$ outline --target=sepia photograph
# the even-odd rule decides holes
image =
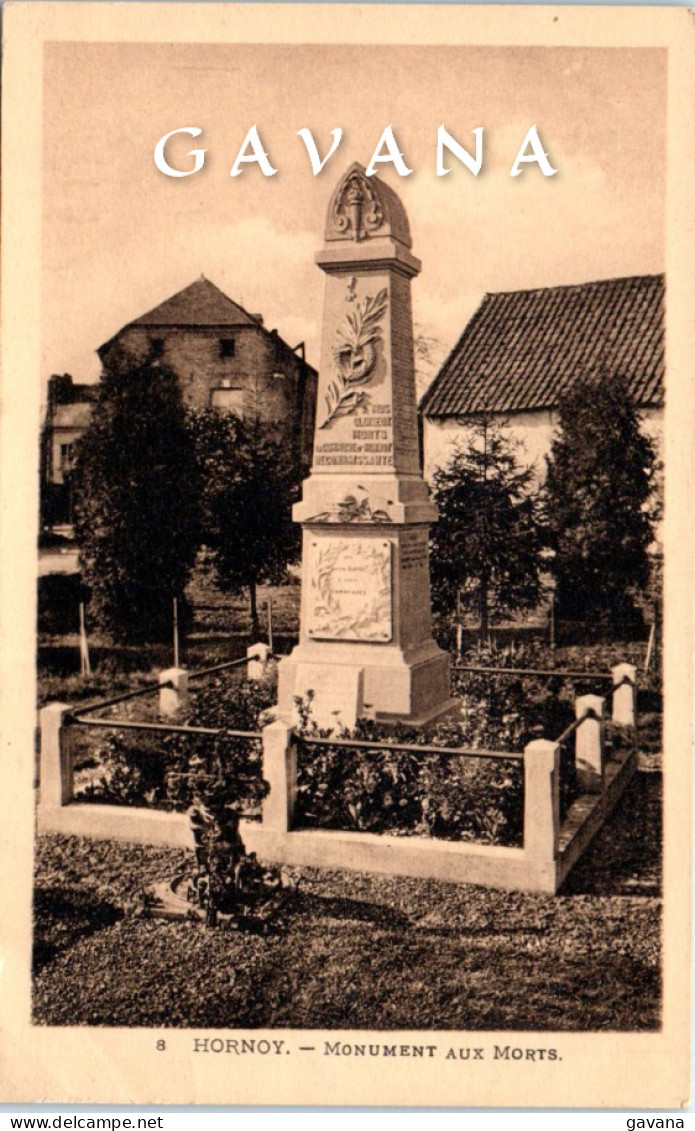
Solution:
[[[694,148],[681,132],[692,91],[693,17],[684,10],[481,9],[459,6],[17,3],[6,10],[3,262],[2,635],[5,839],[2,1013],[15,1032],[3,1091],[21,1101],[684,1107],[689,1101],[692,650],[692,274],[686,205]]]

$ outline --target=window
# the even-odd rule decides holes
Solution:
[[[149,343],[151,358],[153,360],[161,358],[164,352],[164,339],[156,337],[149,337]]]
[[[60,469],[64,474],[69,472],[72,470],[74,455],[74,442],[60,443]]]
[[[211,407],[219,411],[228,412],[243,418],[244,412],[244,392],[243,388],[222,387],[211,390]]]
[[[219,341],[220,353],[220,357],[224,358],[235,357],[235,338],[224,338]]]

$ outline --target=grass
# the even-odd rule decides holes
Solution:
[[[640,773],[622,799],[616,813],[558,896],[497,892],[474,886],[310,869],[297,870],[300,890],[269,937],[131,917],[123,909],[143,887],[171,875],[182,855],[180,851],[51,836],[39,838],[36,870],[34,1019],[38,1024],[258,1028],[642,1031],[660,1027],[660,774]]]
[[[172,647],[168,645],[117,645],[99,633],[90,633],[90,652],[94,674],[88,678],[81,677],[78,633],[56,634],[41,633],[39,637],[37,662],[40,705],[57,700],[69,702],[113,694],[132,689],[151,680],[155,672],[173,665]],[[248,602],[244,596],[230,597],[198,582],[193,596],[198,609],[193,626],[180,646],[180,662],[191,670],[240,657],[251,642]],[[639,668],[644,661],[645,646],[644,642],[615,642],[611,644],[567,645],[556,648],[551,656],[550,649],[543,646],[543,633],[517,628],[496,632],[501,646],[531,642],[549,666],[606,672],[616,662],[629,661]],[[279,587],[260,586],[259,597],[263,640],[267,639],[266,607],[269,600],[273,604],[274,651],[280,656],[290,652],[298,636],[300,586],[293,584]],[[435,628],[440,645],[447,648],[453,642],[453,628],[438,618]],[[475,632],[466,632],[463,646],[468,650],[476,646]],[[651,678],[639,682],[653,688],[657,682]]]
[[[133,646],[113,643],[103,633],[90,633],[89,643],[93,675],[85,678],[80,675],[79,639],[77,633],[44,633],[39,636],[37,661],[38,706],[54,701],[74,702],[113,695],[136,688],[156,678],[156,673],[173,665],[172,645],[154,644]],[[198,608],[192,628],[180,642],[180,663],[191,671],[243,656],[251,640],[248,601],[244,595],[234,597],[220,593],[198,579],[192,597]],[[272,601],[273,615],[274,649],[279,655],[289,652],[296,641],[298,629],[300,586],[292,584],[280,587],[262,586],[259,591],[259,605],[262,627],[262,639],[267,640],[267,603]]]

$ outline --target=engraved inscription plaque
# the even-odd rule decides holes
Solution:
[[[408,573],[414,570],[428,570],[428,535],[427,530],[413,530],[405,532],[402,536],[400,546],[400,564],[402,573]]]
[[[308,635],[316,639],[388,643],[392,638],[391,545],[387,540],[326,538],[310,542],[309,567],[310,589],[309,598]]]

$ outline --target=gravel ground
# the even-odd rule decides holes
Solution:
[[[660,774],[639,773],[614,815],[558,896],[530,895],[411,879],[301,869],[299,891],[269,937],[131,917],[123,909],[142,888],[171,875],[182,856],[181,851],[49,836],[37,841],[34,1020],[40,1024],[249,1028],[257,1027],[494,1030],[645,1030],[658,1028],[660,1013]]]

